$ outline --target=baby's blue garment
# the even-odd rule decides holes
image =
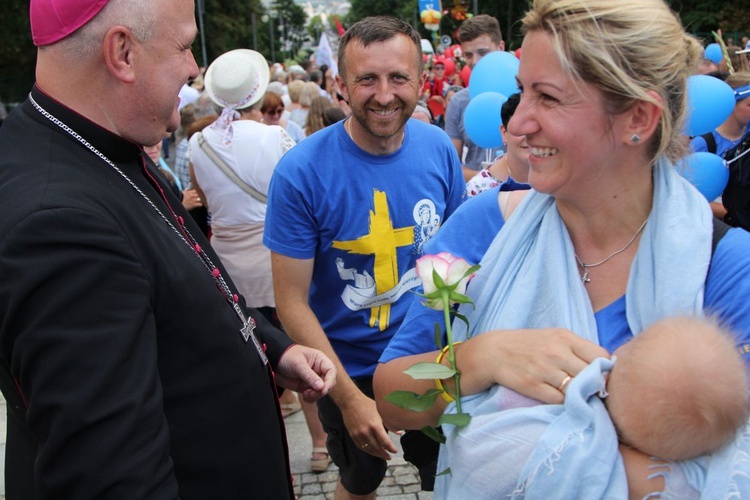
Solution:
[[[464,410],[472,414],[471,426],[464,431],[456,431],[454,427],[444,426],[448,439],[440,457],[451,465],[450,481],[445,481],[447,490],[440,488],[440,498],[473,500],[507,498],[553,499],[592,498],[627,498],[627,485],[615,430],[598,395],[605,390],[604,373],[611,369],[613,362],[600,357],[582,371],[569,385],[564,405],[545,405],[507,409],[524,403],[523,397],[501,386],[494,386],[487,398],[466,398],[463,402]],[[525,404],[538,405],[532,399]]]

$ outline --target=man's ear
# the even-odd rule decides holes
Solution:
[[[341,93],[347,102],[348,104],[349,100],[349,95],[348,90],[345,84],[344,80],[340,74],[336,74],[335,79],[338,87]]]
[[[653,91],[647,92],[657,103],[643,100],[636,101],[630,109],[630,121],[626,130],[626,137],[623,139],[627,142],[632,142],[633,137],[636,136],[641,140],[648,141],[654,134],[660,122],[662,112],[663,100],[657,92]]]
[[[125,83],[132,83],[135,79],[135,73],[133,60],[135,44],[137,43],[129,29],[123,26],[114,26],[106,32],[103,42],[103,54],[106,66],[112,76],[117,79]]]

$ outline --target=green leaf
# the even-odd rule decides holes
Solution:
[[[435,291],[428,294],[418,294],[422,297],[426,299],[432,300],[437,299],[441,299],[441,293],[440,289]]]
[[[463,303],[461,304],[469,303],[473,303],[472,299],[469,297],[463,294],[453,291],[450,295],[450,299],[449,299],[451,303]]]
[[[453,313],[454,317],[462,321],[466,326],[468,331],[470,328],[470,326],[469,321],[467,317],[457,312]]]
[[[481,267],[481,266],[477,264],[469,268],[464,274],[462,278],[464,278],[478,271]]]
[[[423,412],[432,407],[441,391],[437,389],[431,389],[420,395],[410,391],[394,391],[384,397],[385,399],[391,403],[401,408],[416,412]]]
[[[417,363],[404,370],[404,373],[417,380],[438,379],[445,379],[453,376],[456,372],[451,368],[442,364],[433,362],[424,362],[420,363]]]
[[[421,432],[423,433],[434,441],[443,444],[446,442],[445,436],[436,429],[432,427],[428,426],[421,427]]]
[[[437,477],[450,474],[451,474],[451,470],[450,467],[449,467],[434,476]]]
[[[439,323],[435,323],[434,336],[434,340],[436,345],[439,350],[442,350],[444,346],[442,340],[443,336],[441,324]]]
[[[439,290],[442,288],[446,288],[446,285],[444,281],[440,276],[437,271],[433,267],[433,283],[434,283],[437,290]]]
[[[439,421],[439,425],[446,424],[450,424],[455,426],[461,428],[469,424],[471,420],[471,415],[467,413],[459,413],[457,414],[445,414],[440,417]]]

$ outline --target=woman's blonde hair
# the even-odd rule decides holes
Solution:
[[[728,85],[734,89],[740,88],[750,84],[750,72],[746,71],[740,71],[728,76],[725,80]]]
[[[294,80],[289,82],[287,86],[287,91],[290,99],[292,103],[298,103],[299,101],[300,93],[305,84],[305,82],[301,80]]]
[[[320,87],[316,83],[312,82],[305,82],[300,91],[299,96],[299,105],[307,109],[312,103],[315,98],[321,96]]]
[[[661,119],[649,151],[652,161],[664,153],[673,163],[687,154],[687,143],[682,136],[687,114],[687,79],[695,70],[703,51],[697,40],[686,33],[679,19],[662,0],[534,0],[531,9],[522,20],[524,34],[538,29],[553,36],[556,52],[563,67],[573,78],[594,85],[603,92],[605,105],[611,114],[623,113],[636,101],[650,101],[662,108]],[[647,93],[656,92],[661,98],[661,102]]]
[[[310,136],[315,132],[325,127],[323,116],[324,111],[332,105],[327,97],[320,96],[313,99],[308,113],[306,119],[305,130],[306,136]]]

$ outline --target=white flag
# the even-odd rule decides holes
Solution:
[[[319,43],[316,59],[317,65],[319,67],[325,64],[331,69],[334,75],[338,74],[337,58],[334,55],[326,33],[322,33]]]

